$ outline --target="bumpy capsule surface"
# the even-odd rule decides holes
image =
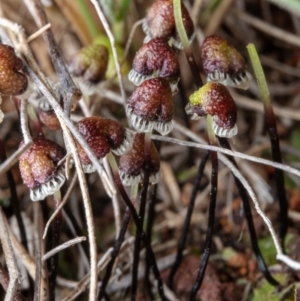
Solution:
[[[143,27],[144,31],[146,34],[145,43],[152,39],[158,37],[167,38],[177,49],[182,49],[182,45],[178,36],[176,29],[175,20],[173,10],[173,0],[156,0],[153,4],[149,9]],[[182,17],[184,26],[189,39],[191,40],[193,39],[194,29],[193,23],[187,10],[185,6],[181,3]]]
[[[41,110],[40,110],[38,114],[38,116],[41,122],[52,131],[56,131],[61,129],[61,126],[59,121],[54,111],[54,110],[45,111]]]
[[[27,185],[30,189],[30,196],[33,201],[41,200],[57,191],[63,184],[65,180],[64,172],[63,168],[57,165],[60,160],[65,156],[66,152],[63,148],[54,142],[43,137],[38,137],[33,140],[33,145],[19,157],[19,165],[21,176],[25,185]],[[23,142],[19,145],[22,146]]]
[[[128,77],[135,85],[139,85],[147,79],[157,77],[162,77],[168,80],[171,86],[173,93],[177,91],[177,84],[179,80],[180,74],[180,70],[178,60],[176,55],[173,49],[169,45],[166,40],[162,38],[155,38],[150,41],[142,46],[136,54],[133,61],[132,69],[129,73]]]
[[[13,48],[7,45],[0,44],[0,95],[19,95],[25,92],[28,86],[28,82],[27,77],[22,71],[23,67],[23,63],[21,59],[17,57],[15,53]]]
[[[78,130],[86,140],[86,141],[95,153],[100,162],[110,150],[117,155],[122,155],[131,148],[133,139],[132,134],[119,123],[119,122],[112,120],[100,117],[92,116],[94,117],[87,117],[82,119],[77,125]],[[84,166],[85,172],[91,172],[95,171],[95,167],[92,165],[90,160],[83,148],[78,144],[78,151],[82,162]]]
[[[100,81],[104,79],[108,64],[108,51],[106,47],[102,45],[94,44],[87,47],[82,48],[71,60],[69,63],[69,69],[72,74],[77,78],[78,86],[82,89],[84,94],[91,94],[95,92],[97,85]]]
[[[186,113],[192,115],[192,119],[197,119],[201,116],[209,115],[213,116],[214,123],[213,125],[214,131],[217,136],[225,137],[229,138],[237,134],[237,128],[236,124],[237,118],[237,112],[235,103],[226,87],[224,85],[217,83],[208,83],[191,95],[189,99],[190,101],[186,108]]]
[[[224,39],[216,35],[212,35],[205,39],[201,48],[201,57],[202,61],[203,69],[207,76],[207,82],[217,82],[230,86],[243,89],[248,89],[252,78],[251,74],[247,70],[247,68],[244,59],[240,53],[231,45]]]
[[[145,81],[139,86],[136,89],[128,100],[126,107],[126,112],[130,119],[132,126],[139,132],[148,132],[154,129],[163,135],[168,134],[173,128],[173,122],[172,122],[174,110],[172,96],[172,92],[168,82],[164,79],[159,77],[157,78],[153,78]]]
[[[134,138],[132,149],[125,154],[120,157],[119,165],[120,175],[123,184],[126,186],[137,184],[142,180],[146,162],[145,149],[145,133],[137,133]],[[151,155],[150,163],[148,167],[150,175],[150,183],[154,184],[158,182],[160,178],[160,159],[159,154],[153,142],[151,142],[151,146],[150,157]]]

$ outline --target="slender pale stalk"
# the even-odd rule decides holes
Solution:
[[[51,29],[47,29],[43,34],[43,37],[50,57],[58,77],[61,84],[61,92],[63,96],[64,104],[64,109],[67,115],[70,116],[70,111],[73,105],[77,103],[81,96],[81,91],[77,88],[72,79],[63,60]],[[42,27],[48,24],[47,17],[39,0],[23,0],[25,4],[28,8],[34,20],[39,27]]]
[[[77,237],[66,242],[58,246],[50,251],[44,255],[42,257],[42,261],[46,261],[47,260],[54,255],[70,247],[74,246],[74,245],[86,240],[86,237],[84,236],[82,237]]]
[[[43,235],[43,239],[45,239],[46,235],[47,235],[48,229],[51,223],[55,217],[60,211],[66,203],[74,187],[77,182],[78,178],[76,174],[75,174],[69,187],[62,201],[59,205],[60,206],[56,207],[53,213],[49,219],[48,220],[45,227]]]
[[[173,7],[176,26],[177,31],[184,49],[185,54],[189,65],[196,85],[198,89],[202,86],[203,86],[203,83],[199,73],[193,53],[190,47],[190,45],[184,26],[182,19],[181,2],[181,0],[173,0]]]
[[[169,142],[178,145],[192,147],[200,149],[207,150],[215,151],[221,153],[219,157],[222,162],[224,157],[222,154],[224,154],[235,157],[243,159],[265,165],[274,167],[290,173],[300,177],[300,170],[297,169],[284,164],[278,163],[268,160],[238,152],[229,150],[221,147],[214,146],[203,144],[207,143],[199,137],[199,139],[196,138],[194,133],[193,133],[186,129],[182,133],[189,137],[195,141],[199,141],[201,143],[191,142],[174,138],[155,135],[152,136],[152,139],[155,140]]]
[[[259,90],[264,107],[265,117],[266,122],[270,140],[271,144],[272,154],[273,159],[275,162],[282,163],[282,160],[276,124],[276,119],[273,111],[270,93],[268,87],[262,66],[257,52],[254,44],[249,44],[247,48],[251,61],[257,81]],[[279,236],[281,240],[281,245],[284,251],[284,239],[287,233],[288,227],[288,202],[286,197],[286,193],[284,183],[284,175],[282,171],[278,169],[275,169],[275,179],[280,209],[279,215],[280,223],[280,227]]]
[[[94,6],[99,17],[110,41],[112,51],[115,64],[115,66],[118,78],[119,85],[123,101],[124,109],[126,105],[126,97],[123,80],[119,61],[116,49],[116,45],[114,36],[111,30],[104,14],[97,0],[91,0],[90,1]]]
[[[9,235],[5,221],[5,217],[1,207],[0,205],[0,239],[8,270],[9,276],[9,283],[7,289],[7,290],[4,301],[13,301],[15,297],[17,291],[17,287],[20,275],[18,269],[18,268],[12,247]]]
[[[47,274],[46,268],[41,259],[43,250],[42,242],[40,232],[41,227],[42,229],[42,216],[40,208],[40,202],[34,202],[33,207],[33,212],[34,226],[36,230],[34,233],[34,250],[35,272],[35,281],[34,296],[33,301],[48,300],[48,289],[45,278]]]
[[[15,152],[14,152],[12,156],[11,156],[4,162],[0,165],[0,176],[1,176],[9,170],[18,160],[20,156],[32,146],[33,142],[31,140],[29,143],[25,144]]]
[[[0,283],[4,291],[7,292],[7,291],[9,284],[9,277],[8,273],[7,273],[5,268],[0,264]],[[18,291],[17,291],[14,297],[14,301],[27,301],[23,295]]]
[[[26,144],[32,141],[32,139],[28,125],[28,120],[27,107],[28,103],[27,99],[23,99],[25,100],[20,101],[20,121],[22,134],[24,139],[24,143]]]

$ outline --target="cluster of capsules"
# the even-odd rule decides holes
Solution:
[[[135,56],[128,78],[137,87],[126,103],[126,113],[130,122],[136,133],[128,130],[119,122],[98,116],[86,117],[77,123],[77,128],[100,161],[111,151],[116,155],[121,156],[119,160],[119,172],[124,185],[133,185],[142,181],[146,163],[150,176],[149,181],[153,184],[160,180],[160,156],[152,141],[150,151],[150,162],[146,162],[145,134],[154,130],[165,136],[173,129],[173,116],[174,112],[173,97],[177,92],[177,85],[180,78],[180,71],[177,54],[182,48],[175,24],[172,0],[157,0],[149,9],[142,28],[146,35],[144,43]],[[204,41],[201,48],[201,58],[203,70],[207,78],[207,83],[190,96],[186,111],[194,120],[207,115],[213,116],[213,128],[216,135],[224,137],[231,137],[237,134],[237,113],[235,104],[226,86],[247,89],[252,76],[247,72],[244,59],[236,49],[221,37],[209,36]],[[19,159],[20,171],[23,181],[30,188],[30,197],[33,201],[42,200],[62,187],[65,181],[65,171],[61,162],[66,154],[65,149],[41,135],[33,139],[33,144]],[[39,102],[39,110],[38,115],[41,122],[53,131],[60,130],[60,124],[53,109],[45,97],[34,88],[24,71],[22,60],[16,54],[12,47],[0,43],[0,95],[16,96],[21,99],[34,96]],[[99,84],[104,78],[109,62],[109,52],[106,46],[96,43],[81,49],[69,62],[68,67],[76,83],[85,95],[94,94],[99,88]],[[185,6],[181,4],[183,24],[190,42],[194,37],[194,28],[193,23]],[[95,171],[95,168],[81,145],[77,143],[78,150],[84,171],[88,173]],[[52,84],[58,101],[62,101],[59,84]]]
[[[32,146],[19,157],[19,169],[24,183],[30,190],[30,197],[32,201],[43,200],[48,196],[53,194],[61,188],[65,181],[65,170],[62,162],[66,155],[66,150],[55,142],[48,139],[41,133],[36,137],[34,137]],[[57,131],[61,129],[60,123],[53,109],[44,95],[38,91],[38,89],[31,84],[30,79],[25,72],[22,60],[18,57],[13,48],[7,45],[0,44],[0,96],[13,96],[21,101],[25,98],[34,98],[38,103],[38,112],[39,120],[52,131]],[[131,148],[133,141],[133,134],[122,125],[116,121],[97,116],[82,118],[76,125],[78,131],[85,139],[100,161],[107,155],[110,151],[117,155],[122,155],[127,152]],[[70,61],[70,69],[75,79],[78,83],[81,81],[85,86],[94,88],[103,78],[107,67],[108,61],[107,51],[105,47],[93,45],[83,49]],[[89,158],[80,144],[76,142],[83,169],[87,173],[93,172],[95,168],[92,164]],[[52,86],[58,101],[62,102],[62,97],[59,84],[53,84]],[[20,147],[25,144],[22,140]]]

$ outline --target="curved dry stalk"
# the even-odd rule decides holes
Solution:
[[[83,171],[78,153],[72,136],[61,118],[58,117],[72,153],[79,181],[83,202],[86,219],[88,235],[90,247],[90,263],[91,267],[90,278],[90,282],[89,301],[95,301],[97,296],[97,247],[96,243],[95,230],[93,221],[93,217],[91,204],[89,195],[85,176]]]
[[[38,37],[51,27],[51,25],[52,24],[48,23],[42,27],[27,38],[27,43],[29,43]]]
[[[4,162],[0,165],[0,176],[6,173],[18,160],[21,155],[27,150],[31,147],[33,142],[31,140],[30,142],[26,144],[26,143],[20,148],[15,152],[14,152],[12,156],[11,156]]]
[[[27,144],[33,141],[32,140],[32,139],[28,125],[28,120],[27,107],[28,103],[27,99],[25,99],[20,101],[20,122],[22,134],[24,139],[24,143]]]
[[[300,39],[298,35],[294,34],[293,34],[278,27],[276,27],[268,23],[263,21],[260,19],[252,16],[239,10],[233,10],[230,12],[233,12],[235,16],[254,27],[270,36],[274,38],[276,38],[286,43],[296,47],[300,47]]]
[[[3,251],[5,258],[8,271],[9,275],[9,283],[7,289],[7,290],[4,301],[13,301],[16,293],[20,275],[18,269],[15,256],[13,252],[12,246],[6,222],[5,221],[6,219],[2,210],[1,205],[0,207],[0,238]]]
[[[43,34],[44,41],[48,51],[55,70],[60,82],[61,86],[61,90],[63,97],[64,105],[64,109],[67,115],[70,115],[70,111],[73,105],[78,102],[82,94],[79,88],[77,88],[73,81],[61,56],[56,42],[53,34],[50,27]],[[23,0],[28,9],[37,25],[42,28],[48,24],[47,17],[41,4],[39,0]]]
[[[124,63],[127,57],[131,43],[132,43],[133,37],[138,26],[142,25],[145,19],[143,17],[143,19],[136,21],[132,27],[132,28],[129,35],[125,48],[123,57],[121,62],[121,66]]]
[[[113,34],[110,29],[109,25],[103,12],[97,0],[91,0],[90,1],[94,6],[99,17],[110,41],[111,46],[115,64],[116,71],[117,73],[120,90],[122,97],[124,108],[126,104],[126,97],[123,80],[121,72],[120,64],[118,60],[118,57],[116,49],[115,40]]]
[[[200,149],[216,151],[220,153],[220,160],[224,162],[223,160],[224,156],[221,155],[222,153],[228,155],[239,158],[258,163],[265,165],[274,167],[288,172],[296,175],[300,178],[300,170],[297,169],[284,164],[280,164],[269,160],[260,158],[235,151],[232,151],[219,147],[207,145],[206,142],[191,131],[174,121],[174,128],[186,136],[199,143],[184,141],[178,139],[162,136],[152,135],[152,139],[155,140],[164,141],[180,145],[198,148]]]
[[[287,265],[291,268],[295,270],[300,270],[300,262],[298,262],[292,259],[283,253],[283,252],[278,239],[275,231],[270,220],[269,219],[264,213],[260,207],[255,194],[251,187],[247,181],[244,177],[234,165],[234,164],[229,161],[225,156],[223,160],[223,161],[228,167],[232,172],[239,180],[243,185],[247,191],[252,201],[257,212],[261,217],[265,223],[270,233],[276,249],[276,259],[281,261]]]
[[[41,262],[42,250],[42,242],[40,238],[40,232],[42,221],[42,215],[40,211],[40,202],[34,202],[33,207],[34,223],[35,229],[37,229],[34,233],[34,249],[35,271],[35,275],[34,292],[34,296],[33,301],[48,300],[48,291],[46,283],[44,276],[48,274],[45,270],[45,265]]]
[[[8,287],[9,281],[9,277],[8,273],[7,273],[5,268],[0,264],[0,283],[2,286],[5,292],[6,292]],[[23,295],[21,294],[19,290],[15,293],[14,301],[27,301]]]
[[[63,250],[81,242],[86,240],[86,237],[82,236],[84,237],[77,237],[66,242],[58,246],[42,256],[42,261],[45,261],[57,253],[61,252]]]
[[[13,232],[10,228],[11,227],[7,227],[11,241],[15,254],[25,267],[29,274],[33,279],[35,279],[36,271],[35,272],[36,267],[35,262],[31,256],[20,241],[17,238]],[[8,225],[8,223],[6,220],[6,224]]]
[[[115,222],[115,231],[116,239],[117,239],[121,229],[121,213],[120,206],[117,194],[116,192],[115,194],[113,194],[111,198],[113,207]],[[113,181],[113,177],[111,171],[109,163],[106,157],[103,160],[104,166],[107,173],[110,179]]]
[[[45,239],[46,236],[50,225],[52,221],[53,221],[57,214],[63,207],[66,203],[78,179],[77,174],[75,174],[69,187],[61,203],[60,204],[53,213],[47,222],[44,230],[43,237],[41,238]]]

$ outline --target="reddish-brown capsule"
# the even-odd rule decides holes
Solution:
[[[219,83],[208,83],[191,95],[189,99],[190,101],[186,108],[186,113],[192,115],[192,119],[197,119],[201,116],[209,115],[213,116],[213,120],[214,122],[213,127],[214,131],[217,136],[230,138],[237,134],[237,128],[236,124],[237,116],[237,112],[235,103],[226,87]]]
[[[106,47],[102,45],[94,44],[87,47],[82,48],[71,60],[69,64],[69,69],[71,73],[75,76],[79,86],[82,90],[84,94],[89,95],[94,93],[97,89],[97,85],[100,81],[104,79],[108,64],[108,51]]]
[[[54,111],[54,110],[45,111],[41,110],[40,110],[38,114],[40,121],[47,127],[51,130],[54,131],[60,130],[61,128],[60,122],[59,121]]]
[[[59,121],[52,107],[45,96],[39,93],[35,96],[36,101],[38,101],[39,112],[38,113],[39,118],[42,123],[51,130],[56,131],[61,129],[61,126]],[[53,90],[55,93],[56,97],[59,101],[62,100],[61,89],[60,85],[59,83],[53,84],[51,83]]]
[[[104,157],[110,150],[118,155],[122,155],[131,148],[133,139],[132,134],[119,123],[119,122],[112,120],[100,117],[92,116],[94,117],[87,117],[82,119],[77,125],[78,130],[85,139],[88,144],[92,149],[100,161]],[[83,148],[78,144],[78,149],[80,158],[83,164],[85,172],[89,173],[95,171],[95,167],[92,165],[90,160]]]
[[[172,92],[168,82],[164,79],[159,77],[146,80],[139,86],[136,89],[128,100],[126,107],[126,112],[130,119],[132,126],[139,132],[148,132],[154,129],[163,135],[168,134],[173,128],[173,121],[172,123],[174,109],[173,106]]]
[[[128,77],[131,82],[138,86],[147,79],[158,77],[162,77],[168,80],[168,81],[174,94],[177,90],[177,84],[179,80],[180,74],[180,70],[178,60],[176,55],[173,49],[168,44],[166,39],[160,38],[155,38],[150,41],[142,46],[136,54],[132,65],[132,69],[129,73]]]
[[[156,0],[153,4],[149,9],[143,25],[143,29],[146,34],[145,43],[152,39],[158,37],[167,38],[165,39],[171,40],[172,45],[179,49],[183,48],[177,33],[176,28],[174,15],[173,10],[173,0]],[[192,40],[194,33],[194,28],[193,23],[187,10],[183,3],[181,4],[182,16],[183,24],[189,39]]]
[[[207,82],[218,82],[222,84],[238,88],[244,89],[248,89],[252,78],[251,74],[247,70],[246,65],[244,59],[238,51],[230,44],[224,39],[216,35],[212,35],[205,39],[201,48],[201,57],[202,61],[203,69],[207,76]]]
[[[28,86],[28,82],[27,77],[22,71],[24,66],[22,60],[16,56],[13,48],[7,45],[0,44],[0,95],[19,95],[25,92]]]
[[[33,140],[33,145],[19,157],[19,165],[21,176],[25,185],[27,185],[30,189],[30,197],[32,201],[43,200],[46,196],[54,194],[63,184],[65,180],[64,169],[56,164],[65,156],[66,152],[61,146],[43,137],[38,137]],[[23,142],[19,145],[22,146]]]
[[[120,157],[119,165],[119,169],[120,175],[123,185],[128,186],[132,185],[137,184],[142,180],[143,174],[145,167],[146,162],[145,149],[145,133],[137,133],[134,138],[132,149],[125,154]],[[149,179],[150,183],[154,184],[158,182],[160,178],[160,157],[158,152],[153,142],[151,142],[151,156],[150,163],[148,167],[150,173],[150,177]]]

